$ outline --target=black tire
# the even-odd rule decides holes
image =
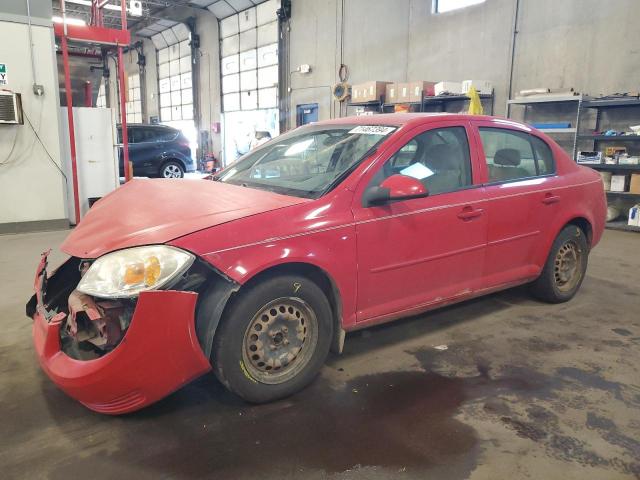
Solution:
[[[172,160],[173,161],[168,161],[163,164],[159,171],[159,177],[164,178],[184,178],[185,168],[180,162]]]
[[[240,290],[225,312],[215,335],[211,357],[213,369],[218,379],[232,392],[250,403],[263,403],[286,397],[306,387],[316,376],[324,363],[330,348],[333,330],[332,310],[324,293],[315,283],[300,275],[280,275],[259,281]],[[289,335],[286,346],[276,344],[277,334],[282,336],[278,328],[288,331],[284,324],[294,328]],[[280,361],[295,346],[293,342],[298,342],[299,351],[292,361],[280,365]],[[286,307],[289,311],[283,311],[280,307]],[[312,326],[314,318],[317,328]],[[260,321],[265,322],[264,330]],[[259,327],[261,331],[253,331]]]
[[[538,299],[551,303],[561,303],[570,300],[579,289],[585,276],[588,261],[589,247],[586,236],[582,229],[574,225],[567,225],[561,231],[556,238],[550,250],[549,255],[540,276],[530,286],[531,293]],[[576,250],[575,269],[569,267],[570,273],[566,273],[562,257],[568,254],[571,256],[571,248]]]

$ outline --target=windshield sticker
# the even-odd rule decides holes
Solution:
[[[392,132],[396,129],[396,127],[380,126],[372,125],[374,126],[359,126],[352,129],[347,133],[354,134],[382,135],[387,135]]]
[[[424,165],[418,162],[411,165],[407,167],[400,171],[400,174],[412,177],[416,179],[421,180],[430,176],[434,175],[434,172]]]

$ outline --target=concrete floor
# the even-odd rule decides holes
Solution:
[[[516,289],[347,336],[345,354],[331,357],[318,380],[308,389],[290,399],[265,406],[248,406],[223,389],[212,375],[205,376],[153,406],[125,417],[108,417],[90,412],[55,388],[39,368],[33,354],[30,335],[31,323],[23,314],[39,252],[60,244],[66,231],[0,237],[0,470],[2,478],[102,479],[125,478],[315,478],[365,479],[402,478],[483,479],[488,478],[591,479],[640,478],[640,296],[640,235],[609,231],[591,257],[588,275],[578,296],[567,304],[552,306],[531,300],[524,289]],[[61,262],[63,256],[55,252],[51,263]]]

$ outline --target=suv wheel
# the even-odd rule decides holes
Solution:
[[[170,161],[162,165],[160,173],[161,178],[184,178],[184,168],[178,162],[174,161]]]

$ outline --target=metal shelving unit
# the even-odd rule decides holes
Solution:
[[[578,132],[580,128],[581,112],[583,102],[587,101],[588,97],[581,95],[558,95],[550,94],[512,99],[507,101],[507,117],[511,118],[511,105],[523,105],[525,109],[524,115],[524,119],[527,120],[527,115],[533,106],[543,104],[547,105],[552,104],[576,104],[576,112],[574,118],[574,127],[568,128],[558,128],[538,129],[549,135],[559,134],[566,135],[572,135],[573,140],[571,154],[575,160],[577,153]]]

